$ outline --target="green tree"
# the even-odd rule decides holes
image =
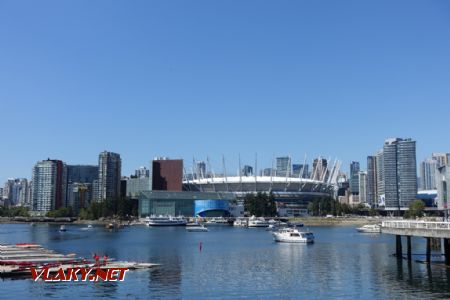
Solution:
[[[423,216],[425,207],[425,203],[421,200],[417,199],[415,200],[409,204],[409,210],[406,212],[405,213],[404,217],[407,218],[415,219],[416,217],[420,217],[419,218]]]

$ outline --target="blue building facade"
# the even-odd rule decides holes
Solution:
[[[208,217],[229,216],[229,201],[223,200],[195,200],[194,205],[194,210],[195,216]]]

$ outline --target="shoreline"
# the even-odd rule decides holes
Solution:
[[[342,218],[332,217],[334,218],[316,217],[298,217],[294,218],[289,218],[290,221],[298,222],[302,222],[306,226],[361,226],[367,224],[375,224],[380,223],[384,219],[370,218],[360,218],[356,217]],[[39,224],[64,224],[87,225],[89,224],[94,225],[107,225],[111,223],[126,223],[129,221],[107,220],[76,220],[72,222],[56,221],[51,222],[47,221],[33,222],[12,220],[7,217],[0,217],[0,224],[32,224],[30,223]]]

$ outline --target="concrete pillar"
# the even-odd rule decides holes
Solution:
[[[445,259],[445,263],[446,265],[450,265],[450,240],[448,239],[443,239],[444,249]]]
[[[407,236],[407,257],[408,261],[411,261],[412,256],[411,249],[411,236]]]
[[[431,259],[431,238],[427,237],[426,240],[426,262],[429,263],[430,263]]]
[[[397,258],[402,258],[402,246],[401,237],[400,235],[396,235],[396,254]]]

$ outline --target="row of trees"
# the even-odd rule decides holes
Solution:
[[[0,206],[0,216],[3,217],[14,217],[18,216],[27,217],[29,216],[28,209],[24,207],[14,207]]]
[[[362,214],[377,215],[379,212],[373,209],[368,210],[365,206],[361,204],[357,206],[351,206],[345,203],[341,203],[331,197],[322,197],[324,198],[317,199],[312,202],[308,203],[308,211],[314,216],[324,216],[328,215],[341,216],[347,214]]]
[[[58,208],[60,209],[49,211],[45,216],[52,217],[78,217],[82,219],[89,220],[93,220],[101,218],[101,217],[106,218],[111,217],[128,218],[131,216],[138,216],[138,204],[137,200],[124,197],[116,199],[106,199],[101,202],[93,202],[86,208],[82,208],[78,213],[78,214],[73,211],[72,207]]]
[[[276,215],[276,205],[272,193],[269,194],[260,192],[255,195],[251,194],[247,194],[244,199],[244,206],[245,210],[249,212],[252,215],[259,217],[263,216],[266,217],[271,217]]]

